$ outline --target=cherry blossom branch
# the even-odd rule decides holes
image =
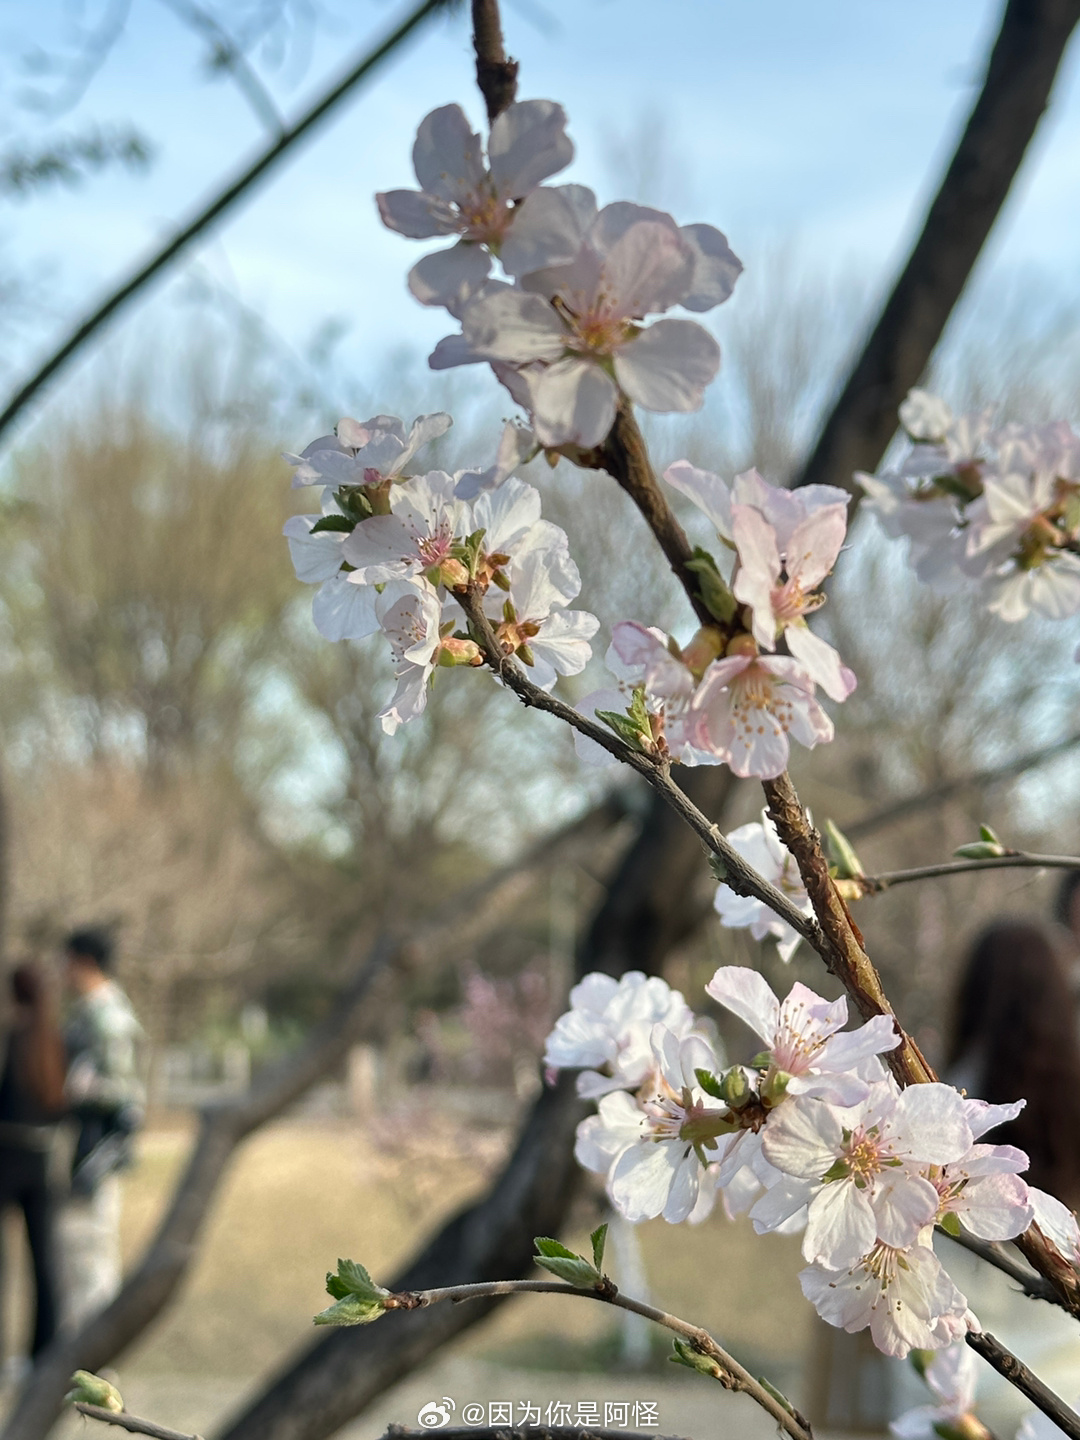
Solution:
[[[516,98],[518,62],[507,57],[504,46],[498,0],[472,0],[472,14],[477,83],[486,103],[489,122],[493,122]]]
[[[97,1405],[76,1401],[73,1408],[88,1417],[109,1424],[117,1426],[129,1432],[150,1436],[155,1440],[203,1440],[200,1436],[179,1431],[133,1415],[126,1411],[116,1412]]]
[[[765,879],[732,847],[723,834],[670,778],[670,761],[665,756],[650,756],[627,745],[602,724],[592,721],[531,682],[515,659],[505,653],[482,609],[480,592],[472,587],[455,593],[469,621],[470,630],[485,659],[497,676],[525,705],[555,716],[639,773],[691,827],[724,869],[724,882],[738,894],[753,896],[769,906],[821,954],[824,942],[819,924],[796,908],[784,894]]]
[[[966,1336],[967,1344],[1035,1405],[1072,1440],[1080,1440],[1080,1416],[1068,1406],[1025,1365],[992,1335],[986,1332],[969,1332]]]
[[[448,1300],[455,1303],[475,1299],[525,1293],[552,1293],[590,1299],[635,1313],[671,1331],[689,1343],[692,1352],[715,1364],[714,1377],[728,1390],[745,1393],[770,1415],[794,1440],[814,1440],[810,1424],[774,1390],[755,1378],[717,1342],[708,1331],[658,1308],[622,1294],[605,1276],[597,1287],[585,1289],[556,1281],[535,1280],[509,1280],[466,1284],[388,1296],[382,1303],[386,1309],[414,1310]],[[1073,1440],[1080,1440],[1079,1430]]]
[[[584,468],[603,468],[632,499],[645,519],[702,624],[716,626],[718,622],[701,599],[696,578],[688,566],[693,557],[693,547],[661,490],[650,461],[645,440],[628,401],[623,398],[620,402],[613,428],[603,446],[579,459]]]
[[[1009,851],[1005,855],[978,859],[963,859],[872,876],[853,876],[854,883],[864,888],[864,894],[879,894],[898,885],[925,879],[936,878],[972,871],[1008,868],[1063,869],[1080,869],[1080,857],[1040,855],[1027,852]]]
[[[944,1235],[956,1244],[993,1266],[1020,1285],[1025,1295],[1063,1308],[1061,1298],[1051,1282],[1019,1262],[1000,1244],[980,1239],[962,1230],[956,1235],[938,1226],[937,1233]]]

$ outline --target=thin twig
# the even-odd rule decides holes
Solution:
[[[122,1428],[130,1432],[149,1436],[156,1440],[203,1440],[200,1436],[179,1431],[133,1415],[126,1411],[116,1412],[94,1405],[82,1402],[74,1402],[74,1408],[85,1416]]]
[[[476,73],[478,86],[485,100],[489,122],[493,122],[515,99],[517,86],[518,62],[506,56],[503,40],[498,0],[472,0],[473,39],[476,58]]]
[[[175,259],[199,235],[249,191],[251,187],[391,53],[428,17],[447,7],[451,0],[424,0],[391,33],[324,93],[298,120],[258,154],[257,159],[228,184],[136,272],[109,294],[105,301],[80,323],[11,399],[0,415],[0,437],[4,434],[25,407],[74,353],[101,328],[107,320]]]
[[[1023,1293],[1030,1298],[1042,1300],[1052,1304],[1060,1305],[1060,1299],[1051,1282],[1024,1265],[1000,1244],[980,1239],[962,1230],[957,1235],[938,1226],[937,1232],[999,1270],[1020,1285]]]
[[[794,1408],[786,1405],[721,1347],[709,1332],[660,1309],[624,1295],[605,1277],[596,1289],[581,1289],[556,1281],[508,1280],[460,1285],[392,1295],[384,1303],[387,1309],[413,1310],[445,1301],[459,1303],[473,1299],[525,1293],[550,1293],[590,1299],[638,1314],[682,1337],[699,1354],[715,1362],[718,1372],[716,1377],[726,1389],[746,1394],[765,1410],[795,1440],[814,1440],[810,1424]]]
[[[1067,1405],[1025,1365],[993,1336],[987,1332],[969,1332],[965,1337],[968,1345],[980,1355],[1011,1384],[1029,1399],[1072,1440],[1080,1440],[1080,1416]]]
[[[876,876],[853,876],[856,884],[863,886],[865,895],[881,893],[898,885],[926,879],[943,877],[964,872],[1013,868],[1058,869],[1080,869],[1080,857],[1041,855],[1025,852],[1009,852],[1002,856],[973,859],[963,859],[893,872],[886,872]]]

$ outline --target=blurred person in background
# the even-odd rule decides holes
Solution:
[[[71,1171],[71,1194],[63,1216],[65,1322],[75,1328],[111,1301],[121,1284],[120,1222],[121,1206],[120,1172],[133,1162],[133,1137],[142,1122],[146,1094],[141,1072],[142,1029],[126,995],[111,977],[113,946],[110,935],[100,928],[74,930],[65,943],[66,983],[72,999],[65,1029],[67,1060],[66,1096],[78,1126]]]
[[[12,1014],[0,1071],[0,1216],[12,1206],[22,1210],[34,1277],[34,1315],[30,1352],[34,1358],[52,1341],[58,1322],[58,1283],[55,1226],[55,1196],[50,1170],[58,1123],[64,1112],[65,1052],[52,994],[40,969],[25,963],[10,974]],[[25,1361],[12,1354],[8,1367],[14,1378]],[[0,1278],[3,1272],[2,1234],[0,1230]]]
[[[1018,1118],[980,1138],[988,1143],[1015,1145],[1030,1157],[1025,1180],[1074,1208],[1080,1207],[1080,1017],[1060,934],[1037,919],[1006,917],[993,922],[976,937],[959,977],[944,1079],[973,1096],[996,1104],[1027,1100]],[[1060,1395],[1080,1393],[1080,1348],[1076,1344],[1075,1320],[1051,1305],[1032,1303],[1006,1276],[945,1238],[934,1246],[982,1323],[1025,1361]],[[979,1415],[995,1434],[1009,1430],[1026,1406],[1018,1394],[987,1367],[981,1367],[978,1391]]]

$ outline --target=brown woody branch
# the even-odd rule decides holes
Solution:
[[[129,1432],[148,1436],[155,1440],[202,1440],[201,1436],[178,1431],[149,1420],[138,1417],[125,1411],[117,1412],[95,1405],[76,1401],[73,1408],[89,1418],[119,1427]]]
[[[390,1296],[384,1303],[387,1309],[414,1310],[447,1301],[459,1303],[469,1300],[526,1293],[548,1293],[589,1299],[637,1314],[669,1330],[686,1341],[695,1352],[713,1362],[715,1369],[710,1371],[725,1389],[746,1394],[771,1416],[794,1440],[814,1440],[810,1424],[789,1404],[785,1404],[774,1391],[753,1376],[719,1344],[708,1331],[656,1307],[621,1294],[605,1276],[597,1288],[585,1289],[554,1281],[526,1280],[502,1280],[484,1283],[460,1285]]]
[[[516,98],[518,62],[507,57],[504,46],[498,0],[472,0],[473,41],[476,58],[477,83],[486,103],[489,122],[493,122]]]
[[[988,1332],[968,1332],[966,1337],[967,1344],[1035,1405],[1072,1440],[1080,1440],[1080,1417],[1037,1377],[1030,1369]]]
[[[1009,852],[1004,855],[977,859],[962,859],[871,876],[862,875],[853,877],[853,883],[861,887],[865,895],[878,894],[899,885],[926,879],[938,878],[975,871],[1019,868],[1080,870],[1080,857],[1042,855],[1026,852]]]

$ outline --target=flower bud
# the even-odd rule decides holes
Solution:
[[[719,657],[723,651],[724,641],[722,633],[713,626],[702,626],[683,649],[681,659],[696,678],[700,678],[711,662]]]
[[[745,632],[737,634],[728,642],[725,653],[728,657],[737,656],[757,656],[759,652],[758,646],[752,635]]]
[[[733,1066],[724,1076],[720,1085],[720,1097],[733,1109],[740,1109],[749,1101],[754,1093],[745,1070],[740,1066]]]
[[[466,665],[475,667],[483,664],[483,658],[479,646],[470,639],[451,636],[441,642],[438,651],[436,663],[442,667],[452,667]]]

